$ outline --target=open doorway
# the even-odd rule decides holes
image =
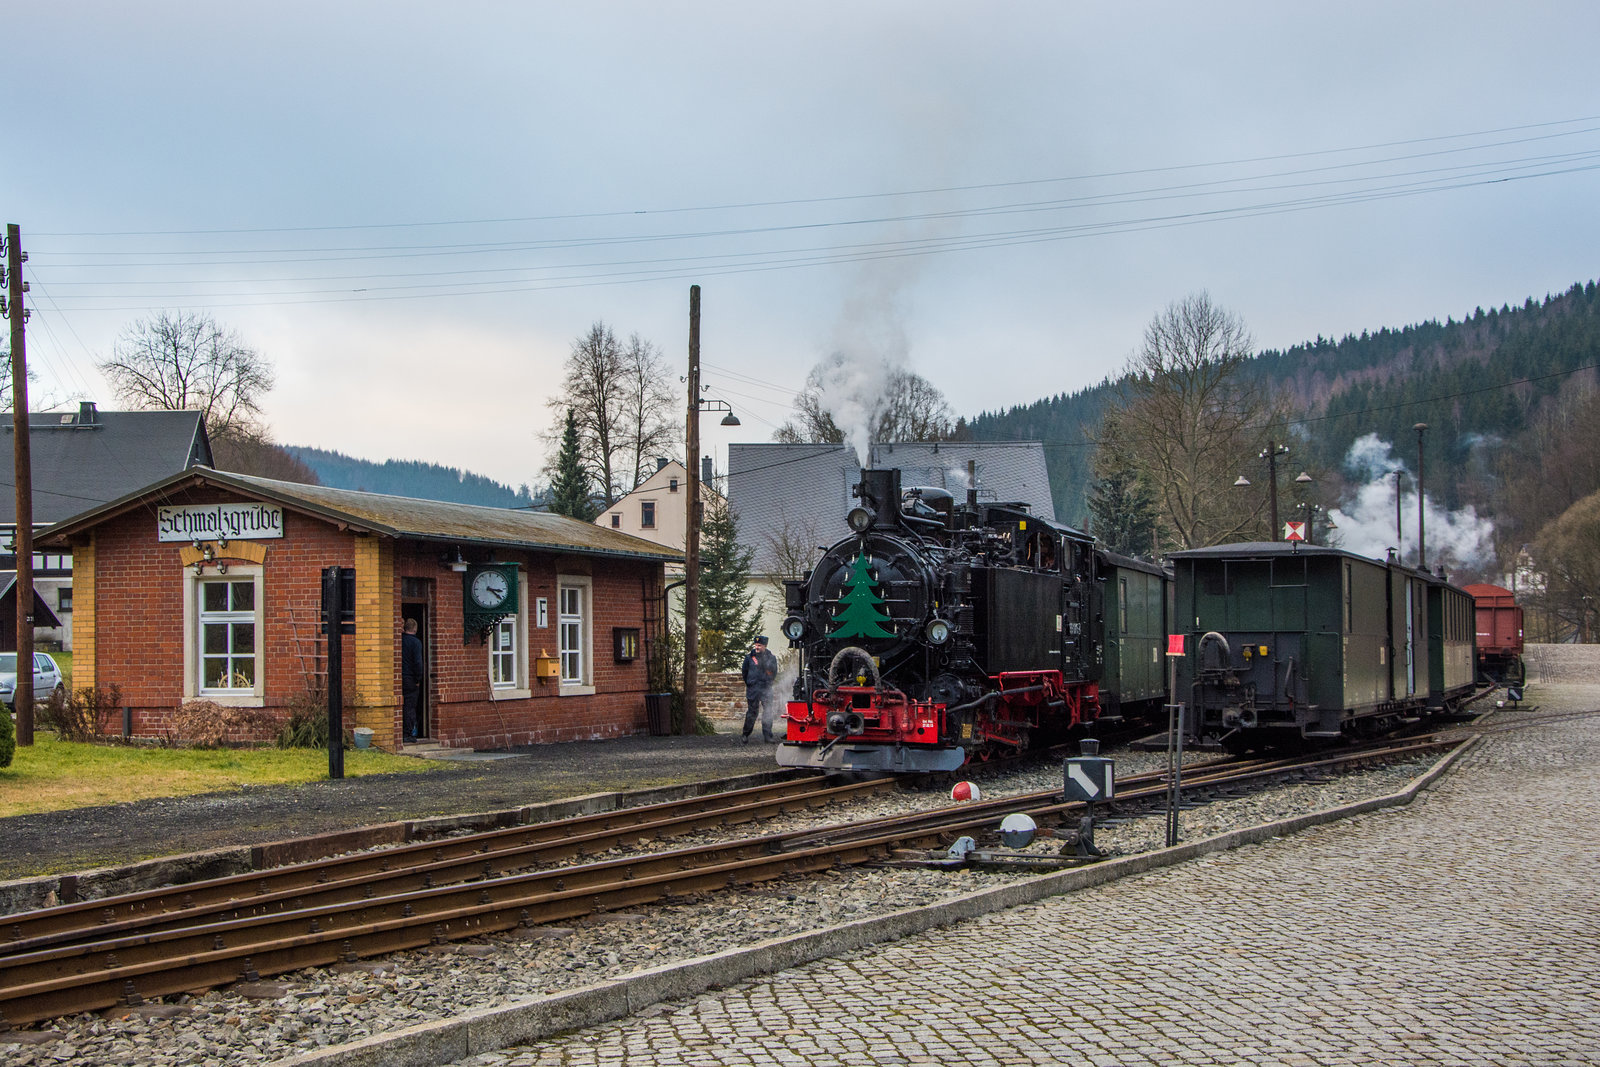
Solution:
[[[418,636],[422,643],[424,651],[424,666],[422,682],[418,698],[417,719],[417,732],[420,739],[432,738],[434,731],[431,707],[431,665],[434,660],[434,650],[432,641],[427,598],[423,597],[406,597],[401,604],[402,627],[406,620],[416,620],[418,628]]]

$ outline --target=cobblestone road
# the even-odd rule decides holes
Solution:
[[[669,1065],[1047,1064],[1142,1065],[1262,1063],[1300,1065],[1600,1064],[1600,719],[1583,719],[1488,738],[1449,777],[1413,804],[1022,908],[730,988],[639,1017],[466,1061],[480,1065]]]

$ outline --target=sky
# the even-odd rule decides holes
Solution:
[[[164,312],[207,312],[272,362],[277,380],[263,407],[274,438],[377,460],[419,458],[517,484],[542,482],[552,410],[570,343],[596,321],[654,343],[678,375],[687,369],[689,286],[702,286],[702,379],[742,420],[737,430],[703,419],[708,446],[771,439],[811,366],[837,351],[888,361],[922,374],[967,416],[1089,386],[1119,372],[1162,307],[1200,289],[1243,319],[1263,349],[1522,302],[1600,276],[1600,81],[1594,64],[1600,9],[1594,2],[1254,4],[1012,2],[598,3],[24,3],[0,0],[10,101],[0,186],[0,220],[20,225],[34,314],[27,328],[35,407],[89,400],[119,406],[96,369],[135,321]]]

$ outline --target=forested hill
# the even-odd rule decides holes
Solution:
[[[325,486],[467,504],[501,507],[526,507],[534,502],[527,485],[515,489],[482,476],[441,465],[417,461],[390,460],[380,463],[355,458],[338,452],[302,446],[285,446],[287,452],[312,469]]]
[[[1510,455],[1521,455],[1523,470],[1536,471],[1542,451],[1529,437],[1565,393],[1595,385],[1600,361],[1600,289],[1591,281],[1540,301],[1469,311],[1465,316],[1331,339],[1319,338],[1285,351],[1262,351],[1245,370],[1265,386],[1285,389],[1302,421],[1298,425],[1311,464],[1336,471],[1354,439],[1374,432],[1404,453],[1414,455],[1416,422],[1428,423],[1428,486],[1446,505],[1495,503],[1497,467]],[[1089,439],[1118,383],[1109,379],[1099,386],[973,417],[968,426],[978,440],[1031,439],[1045,442],[1057,515],[1081,523],[1094,448]]]

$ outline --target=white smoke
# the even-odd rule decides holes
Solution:
[[[870,467],[870,448],[873,430],[883,409],[895,367],[879,353],[867,351],[849,352],[841,350],[836,352],[819,366],[819,406],[843,433],[845,442],[854,448],[861,466]]]
[[[1347,454],[1344,466],[1356,477],[1364,480],[1343,507],[1330,509],[1329,516],[1337,528],[1339,546],[1358,554],[1382,560],[1390,548],[1399,547],[1402,559],[1414,562],[1417,554],[1417,520],[1415,482],[1407,465],[1395,455],[1392,445],[1372,433],[1355,440]],[[1479,515],[1471,504],[1450,512],[1430,496],[1424,500],[1424,533],[1429,566],[1482,569],[1493,561],[1493,522]],[[1396,530],[1396,471],[1402,472],[1399,526]]]

